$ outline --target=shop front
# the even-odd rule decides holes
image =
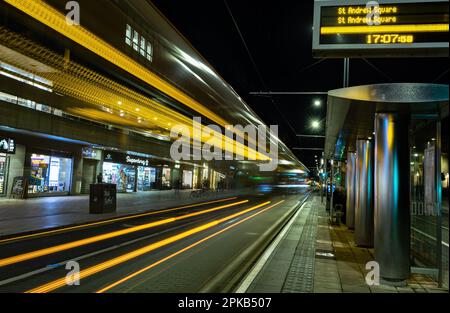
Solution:
[[[193,172],[189,170],[183,170],[182,185],[183,189],[192,189],[193,187]]]
[[[71,187],[73,160],[71,156],[58,155],[54,155],[50,152],[46,153],[32,153],[29,155],[30,167],[30,173],[28,181],[28,196],[55,195],[64,195],[69,194]]]
[[[161,176],[161,185],[162,189],[171,189],[172,186],[172,182],[171,181],[172,177],[171,172],[172,172],[171,168],[166,165],[160,170],[162,171]]]
[[[201,188],[200,187],[201,185],[199,181],[200,176],[199,175],[199,167],[195,166],[193,170],[193,184],[192,188],[195,189]]]
[[[201,185],[200,185],[202,189],[209,189],[210,187],[210,182],[211,182],[209,178],[210,172],[208,166],[205,164],[204,164],[202,169],[201,180]]]
[[[103,177],[103,182],[117,185],[117,191],[122,193],[129,192],[134,192],[149,191],[156,188],[156,168],[150,166],[150,161],[148,158],[115,152],[104,152],[103,169],[102,173]]]
[[[156,189],[156,168],[150,167],[139,166],[138,168],[137,166],[137,191],[149,191],[153,189]]]

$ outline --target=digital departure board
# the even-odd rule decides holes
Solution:
[[[414,0],[381,0],[377,1],[359,0],[315,0],[313,36],[313,54],[317,57],[381,57],[404,56],[448,56],[449,43],[448,39],[449,27],[449,0],[420,1]]]

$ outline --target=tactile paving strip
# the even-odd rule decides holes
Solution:
[[[316,241],[318,220],[317,207],[314,200],[311,204],[311,209],[306,220],[303,231],[301,235],[282,289],[282,293],[312,293],[314,289],[314,270],[316,247]]]

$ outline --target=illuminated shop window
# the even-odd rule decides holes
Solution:
[[[72,159],[47,155],[33,154],[31,156],[31,169],[29,178],[28,193],[34,194],[45,193],[69,192],[71,184],[72,164]]]
[[[59,116],[63,116],[63,114],[62,110],[58,109],[42,104],[37,103],[34,101],[26,99],[21,98],[14,95],[11,95],[6,93],[0,92],[0,101],[2,101],[18,105],[29,108],[35,110],[51,114]]]
[[[35,75],[31,73],[18,68],[4,62],[0,62],[0,75],[2,75],[10,78],[27,84],[52,93],[52,88],[53,84],[52,82],[41,77]]]

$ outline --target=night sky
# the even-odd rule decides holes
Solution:
[[[241,32],[250,53],[250,57],[230,15],[224,0],[192,0],[188,1],[174,0],[155,0],[152,1],[173,24],[210,63],[266,123],[279,125],[279,135],[289,148],[300,147],[323,147],[324,140],[299,138],[295,134],[324,134],[324,124],[320,130],[313,130],[310,125],[312,119],[325,119],[326,111],[326,98],[322,96],[323,104],[321,108],[314,107],[313,102],[318,96],[281,96],[265,97],[249,95],[252,91],[325,91],[343,87],[343,59],[313,59],[312,54],[312,34],[313,0],[305,0],[254,1],[248,0],[227,0],[228,6]],[[435,59],[413,58],[409,59],[350,59],[350,85],[397,82],[420,82],[448,84],[448,58]],[[315,167],[314,156],[318,151],[304,151],[292,150],[307,167]]]

